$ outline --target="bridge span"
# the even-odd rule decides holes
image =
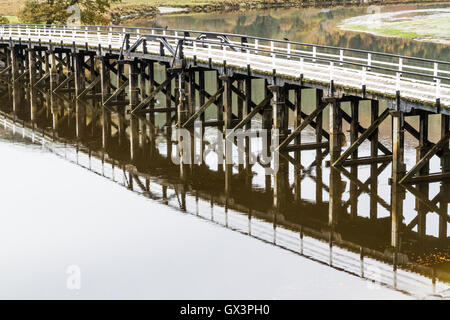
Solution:
[[[9,83],[25,82],[32,86],[44,86],[52,92],[73,91],[75,102],[89,95],[99,95],[103,107],[119,113],[127,112],[136,116],[130,120],[129,131],[139,132],[140,121],[146,122],[157,113],[165,113],[167,126],[191,127],[199,119],[205,125],[228,129],[250,128],[252,118],[261,115],[263,128],[280,130],[279,150],[295,163],[288,153],[319,148],[330,154],[330,165],[334,167],[392,161],[392,183],[400,184],[437,181],[450,178],[450,120],[450,62],[359,50],[232,34],[185,30],[99,26],[1,25],[0,30],[0,58],[3,67],[0,74]],[[404,135],[406,131],[418,140],[417,164],[408,170],[404,162]],[[378,138],[379,125],[390,116],[392,120],[392,148],[387,148]],[[435,115],[441,118],[441,139],[433,144],[428,137],[428,118]],[[308,115],[301,109],[302,89],[315,89],[316,97],[312,112]],[[360,101],[370,100],[371,125],[364,129],[359,123]],[[257,104],[252,97],[252,79],[264,80],[265,98]],[[213,95],[205,90],[205,74],[208,70],[216,72],[216,91]],[[308,126],[312,126],[317,134],[315,143],[301,143],[301,132]],[[442,172],[429,174],[428,163],[433,156],[441,157]],[[166,65],[166,80],[159,82],[155,81],[154,63]],[[358,157],[358,148],[367,139],[371,144],[371,155],[366,157]],[[342,129],[343,120],[350,123],[350,146],[345,146]],[[205,111],[212,105],[217,105],[217,118],[213,121],[205,121]],[[323,128],[322,118],[325,108],[329,109],[330,123],[328,131]],[[161,93],[166,95],[165,108],[155,106],[155,96]],[[418,130],[405,120],[410,116],[418,116],[421,122]],[[347,113],[341,107],[341,103],[351,103],[351,112]],[[388,107],[381,111],[380,101],[386,101]],[[138,141],[131,139],[132,154]]]

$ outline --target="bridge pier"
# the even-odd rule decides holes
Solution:
[[[288,131],[288,111],[286,107],[286,88],[279,85],[273,85],[268,87],[272,92],[272,102],[273,100],[272,110],[273,114],[272,115],[273,124],[272,128],[279,131],[279,143],[287,137]]]
[[[404,161],[404,113],[401,111],[395,111],[391,113],[392,119],[392,141],[393,145],[392,171],[392,180],[394,184],[397,184],[405,174],[406,168]]]
[[[139,102],[139,71],[138,62],[133,61],[128,64],[129,72],[129,77],[128,75],[129,83],[129,110],[134,110],[138,106]],[[137,117],[132,115],[130,118],[130,157],[132,161],[138,161],[139,145],[139,121]]]
[[[12,80],[14,83],[19,76],[20,72],[19,58],[20,60],[19,53],[19,47],[17,46],[12,46],[10,50],[10,54],[11,72]]]
[[[342,120],[341,108],[340,103],[337,99],[331,97],[329,123],[330,121],[330,138],[329,142],[330,144],[329,148],[330,154],[330,161],[334,162],[341,154],[341,150],[343,143]]]
[[[165,99],[166,115],[166,121],[165,125],[167,128],[171,127],[172,119],[172,113],[170,110],[172,107],[172,81],[167,82]],[[170,74],[168,70],[168,65],[166,65],[165,68],[165,75],[167,80],[170,76]],[[175,118],[178,119],[177,107],[176,109],[175,107]]]
[[[29,46],[28,51],[28,61],[29,83],[30,87],[34,87],[34,86],[36,82],[36,52],[32,49]]]
[[[85,87],[84,65],[84,55],[81,51],[77,53],[73,53],[73,62],[74,72],[75,92],[75,96],[78,97],[84,89]]]
[[[98,60],[100,64],[101,89],[101,93],[102,101],[101,99],[102,107],[102,146],[106,153],[109,149],[109,145],[111,137],[111,112],[104,107],[104,105],[111,92],[111,76],[110,71],[107,66],[108,57],[99,57]]]
[[[233,102],[232,97],[232,85],[233,81],[231,77],[227,76],[222,76],[221,79],[223,83],[224,91],[224,95],[223,93],[224,98],[223,113],[223,119],[224,125],[223,130],[232,129],[233,112],[232,103]]]
[[[48,52],[47,50],[47,60],[50,65],[48,68],[49,69],[50,91],[53,92],[56,88],[58,84],[60,79],[59,74],[57,68],[57,64],[56,55],[54,51],[53,50],[49,50]]]

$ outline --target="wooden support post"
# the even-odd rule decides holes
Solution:
[[[48,57],[50,65],[49,68],[49,73],[50,91],[53,92],[57,85],[59,80],[59,75],[57,71],[56,64],[57,64],[55,52],[53,51],[48,51]]]
[[[245,97],[243,110],[242,119],[246,117],[251,113],[252,95],[252,80],[250,77],[246,77],[244,81],[244,85]],[[249,137],[247,135],[245,138],[245,167],[246,171],[245,180],[246,186],[251,190],[252,182],[252,176],[250,160],[250,146],[251,142]],[[243,126],[245,130],[251,130],[251,120]]]
[[[148,129],[149,131],[149,159],[152,159],[155,153],[156,148],[155,133],[155,113],[151,112],[149,115],[149,120],[150,124]],[[148,64],[148,92],[149,96],[155,89],[154,83],[155,77],[154,65],[154,61],[150,61]],[[156,99],[152,99],[149,104],[148,107],[149,110],[154,110],[155,106]],[[169,112],[169,119],[171,115],[171,111],[166,111],[166,116]],[[166,90],[167,88],[169,86],[166,86]]]
[[[287,112],[285,100],[286,100],[286,89],[277,85],[274,85],[269,87],[272,92],[273,97],[272,99],[273,103],[272,107],[272,111],[273,129],[279,131],[279,136],[280,142],[286,138],[287,134],[287,116],[288,118]]]
[[[316,117],[315,135],[316,139],[316,144],[319,145],[322,143],[323,129],[323,112],[320,112]],[[323,94],[323,90],[320,90],[316,89],[315,92],[315,109],[317,109],[321,103],[322,101]],[[315,161],[317,165],[317,168],[320,168],[322,162],[323,157],[322,154],[322,149],[318,147],[316,150],[316,157]],[[318,187],[320,187],[320,201],[321,203],[322,195],[322,190],[321,185],[322,181],[320,179],[320,183]],[[316,198],[317,200],[318,196],[318,194],[317,193]],[[320,169],[320,173],[322,173],[322,170]]]
[[[233,82],[231,77],[229,77],[225,76],[220,79],[223,81],[224,89],[224,126],[224,130],[233,128],[232,127],[232,115],[233,117],[232,108],[232,91],[231,87]]]
[[[294,198],[297,202],[301,200],[301,179],[302,181],[300,166],[301,168],[301,150],[296,150],[294,154],[295,163],[300,165],[294,168]],[[294,128],[300,127],[301,122],[302,100],[302,92],[301,88],[296,88],[294,91]],[[301,132],[294,138],[294,143],[297,145],[301,145]]]
[[[350,143],[352,144],[357,140],[358,136],[359,116],[359,101],[355,100],[351,100],[350,103],[352,120],[350,126]],[[358,156],[358,149],[354,149],[356,150],[351,154],[352,159],[356,159]]]
[[[102,106],[106,100],[109,96],[111,92],[111,86],[110,71],[108,68],[106,63],[107,57],[103,57],[99,59],[100,63],[101,90],[102,98]],[[111,112],[104,107],[102,107],[102,144],[104,151],[108,150],[109,146],[109,142],[111,137]]]
[[[57,65],[56,67],[58,75],[58,79],[61,80],[64,78],[63,70],[65,66],[67,69],[68,65],[64,66],[63,54],[62,49],[61,47],[58,53],[58,58],[59,64],[57,61]]]
[[[74,67],[75,87],[75,96],[79,96],[84,89],[85,88],[84,65],[84,57],[83,53],[75,53],[74,56]]]
[[[102,104],[106,104],[105,103],[111,93],[111,82],[110,71],[108,68],[107,63],[106,63],[108,58],[107,57],[103,57],[99,59],[100,63],[100,68],[101,86],[102,100]]]
[[[52,121],[53,135],[53,139],[55,139],[54,133],[55,134],[59,130],[60,110],[60,108],[56,105],[55,96],[51,90],[48,96],[50,104],[50,107],[52,115]]]
[[[239,95],[237,98],[237,116],[239,120],[242,120],[243,116],[243,113],[244,101]],[[241,92],[243,92],[244,86],[244,81],[242,80],[237,80],[237,89]]]
[[[129,65],[129,104],[130,110],[134,110],[139,103],[139,70],[137,62],[131,62]],[[137,161],[138,157],[139,145],[139,122],[138,118],[132,115],[130,118],[130,157],[132,161]]]
[[[37,117],[39,105],[37,99],[37,93],[36,89],[31,86],[30,89],[30,119],[33,124],[33,128],[34,128],[34,124],[38,121]]]
[[[424,112],[421,112],[419,116],[419,145],[416,151],[416,158],[418,162],[429,150],[429,147],[427,143],[428,141],[428,122],[429,120],[428,113]],[[419,174],[423,175],[427,175],[429,172],[429,163],[427,163],[419,170]]]
[[[273,175],[274,179],[273,198],[273,206],[276,212],[274,213],[283,213],[285,209],[288,199],[288,193],[290,193],[289,182],[289,167],[286,159],[280,157],[279,162],[279,167],[277,171]]]
[[[177,80],[178,84],[178,90],[177,111],[178,118],[177,120],[178,126],[181,126],[188,118],[188,108],[186,96],[186,88],[185,73],[186,72],[183,71],[179,72]]]
[[[85,138],[86,130],[86,107],[84,103],[80,102],[81,101],[77,99],[75,100],[76,110],[76,134],[78,139],[82,139]]]
[[[262,129],[266,130],[267,140],[266,138],[268,146],[263,146],[264,149],[268,151],[268,155],[270,153],[271,145],[271,131],[273,122],[272,119],[272,105],[270,104],[266,104],[263,110],[262,119]],[[264,85],[265,99],[270,99],[271,97],[271,93],[269,89],[268,81],[264,79]],[[266,179],[270,179],[270,175],[266,175]]]
[[[446,181],[442,181],[441,184],[441,198],[440,202],[439,207],[442,212],[447,212],[448,214],[448,207],[450,200],[450,182]],[[440,239],[444,239],[446,240],[448,239],[447,234],[447,227],[448,221],[441,213],[439,216],[439,228],[438,235]]]
[[[342,124],[342,119],[340,102],[337,101],[337,99],[332,99],[330,107],[330,142],[330,159],[332,163],[340,156],[343,139]]]
[[[359,115],[359,101],[353,98],[350,102],[351,115],[350,132],[350,141],[351,145],[356,141],[358,137]],[[356,218],[358,211],[358,186],[352,182],[350,185],[350,201],[351,203],[350,214],[352,218]],[[358,178],[358,165],[352,165],[350,169],[350,173],[353,178],[357,180]],[[356,148],[354,152],[350,155],[353,160],[358,158],[358,149]]]
[[[199,105],[202,106],[205,104],[206,97],[205,92],[205,71],[201,70],[198,72],[199,76]],[[200,119],[202,123],[202,125],[204,125],[205,119],[205,113],[203,113],[200,115]]]
[[[370,219],[376,219],[378,215],[378,208],[377,201],[375,195],[378,194],[378,163],[371,163],[370,176],[371,181],[370,188],[371,191],[370,196]],[[370,147],[371,153],[371,157],[373,158],[378,156],[378,150],[379,146],[378,142],[379,130],[377,127],[370,136],[371,145]],[[378,100],[370,100],[370,114],[371,112],[370,122],[371,124],[375,122],[379,115],[379,104]]]
[[[38,65],[38,69],[39,79],[43,79],[42,78],[45,72],[44,67],[42,55],[42,50],[39,49],[38,48],[36,57],[38,58],[37,65]],[[73,59],[75,59],[76,54],[75,53]]]
[[[121,61],[117,61],[117,71],[116,84],[116,88],[120,88],[121,87],[123,83],[124,65]],[[124,100],[125,92],[125,90],[118,95],[117,96],[117,101],[119,101]]]
[[[12,89],[13,90],[12,97],[13,111],[15,115],[19,115],[22,114],[22,108],[23,97],[23,93],[20,86],[14,85],[13,84]]]
[[[331,228],[336,225],[337,225],[342,206],[342,202],[343,184],[341,180],[340,172],[336,168],[330,167],[329,188],[329,216],[328,223]]]
[[[250,77],[246,77],[244,85],[246,86],[244,87],[245,93],[245,107],[243,111],[243,118],[251,113],[252,103],[252,80]],[[245,125],[245,129],[247,130],[251,128],[251,121]]]
[[[422,111],[419,116],[419,145],[416,151],[416,162],[420,161],[421,158],[425,156],[429,149],[428,143],[428,113]],[[418,212],[418,233],[420,237],[424,238],[426,234],[426,216],[428,212],[428,209],[425,204],[424,204],[416,198],[416,208]],[[422,183],[418,185],[418,190],[428,198],[429,194],[429,183]],[[429,175],[429,163],[426,163],[419,171],[419,175]]]
[[[13,81],[18,78],[19,74],[19,65],[18,48],[14,46],[10,48],[11,73],[12,79]]]
[[[29,48],[28,51],[28,60],[29,60],[28,64],[29,70],[28,69],[29,75],[29,83],[30,87],[33,87],[36,82],[36,53],[33,49]]]
[[[47,79],[50,75],[51,66],[50,63],[50,56],[49,51],[44,51],[44,61],[45,75],[47,75]]]
[[[145,99],[147,96],[146,74],[147,66],[148,66],[146,61],[142,60],[141,60],[139,64],[139,74],[140,72],[139,79],[140,99],[141,101]]]
[[[196,89],[195,91],[196,85],[196,72],[191,70],[189,70],[188,75],[188,101],[189,99],[188,106],[188,117],[195,113],[196,109]]]
[[[404,161],[404,113],[400,111],[396,111],[391,113],[393,122],[392,123],[393,152],[392,171],[392,180],[394,184],[399,182],[405,173],[406,167]]]
[[[397,252],[400,248],[401,241],[400,236],[400,231],[401,233],[400,226],[402,225],[403,217],[403,201],[405,197],[405,192],[403,188],[398,184],[394,183],[391,188],[391,245]],[[395,158],[395,151],[394,156]]]
[[[172,118],[170,109],[172,106],[172,98],[171,100],[172,92],[172,81],[169,81],[166,87],[165,106],[167,110],[166,113],[166,126],[170,127],[172,122]],[[166,71],[165,73],[166,79],[169,79],[171,76],[167,69],[168,69],[168,65],[166,65]]]
[[[219,125],[218,126],[218,130],[223,131],[223,120],[224,116],[223,115],[224,107],[223,103],[224,99],[222,95],[217,101],[216,103],[217,109],[217,120]],[[223,87],[223,82],[220,77],[218,72],[216,75],[216,92],[221,88]],[[220,164],[219,167],[220,169]]]
[[[149,159],[149,153],[150,149],[146,142],[150,141],[147,138],[147,117],[145,114],[142,118],[138,118],[139,144],[141,152],[142,159]],[[139,65],[139,83],[140,97],[140,101],[142,101],[148,97],[147,92],[147,76],[146,71],[147,73],[148,64],[146,60],[140,60]],[[154,118],[154,113],[150,113],[150,116]],[[149,107],[153,100],[153,98],[149,103]]]

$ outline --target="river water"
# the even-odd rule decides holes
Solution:
[[[449,184],[437,182],[411,189],[393,191],[389,183],[391,165],[371,165],[337,171],[326,166],[327,155],[315,150],[301,152],[301,170],[287,159],[280,157],[280,170],[276,176],[265,176],[262,165],[238,164],[221,167],[213,157],[200,164],[181,167],[170,160],[176,150],[171,131],[162,126],[163,119],[156,117],[157,136],[146,124],[151,118],[141,119],[137,154],[131,155],[131,130],[119,131],[120,126],[129,126],[132,117],[124,113],[113,113],[101,108],[99,98],[93,97],[75,101],[71,92],[50,93],[47,89],[1,84],[0,141],[3,204],[1,230],[0,297],[11,298],[364,298],[449,297],[449,259],[448,223],[442,214],[450,201]],[[343,19],[365,14],[368,8],[340,8],[333,10],[312,8],[165,16],[152,21],[133,21],[137,25],[152,25],[231,32],[396,53],[449,60],[448,46],[409,39],[384,38],[370,34],[339,30],[338,26]],[[406,136],[406,160],[408,168],[415,164],[416,141]],[[390,123],[380,130],[380,141],[390,149]],[[438,139],[440,120],[432,116],[431,141]],[[306,142],[314,139],[313,130],[306,130],[302,138]],[[440,169],[439,158],[430,163],[430,172]],[[408,10],[417,6],[393,6],[385,10]],[[105,114],[111,115],[111,130],[105,130]],[[393,212],[391,205],[394,200],[402,203],[401,210]],[[164,68],[156,67],[156,80],[162,80]],[[363,143],[360,154],[369,153],[370,145]],[[362,112],[360,125],[367,126],[367,116]],[[165,106],[164,96],[157,96],[157,104]],[[81,287],[72,279],[81,273]],[[304,111],[309,112],[308,99],[303,99]],[[214,132],[207,130],[199,145]],[[207,90],[212,94],[215,88],[207,82]],[[214,112],[208,110],[207,119],[214,118]],[[325,116],[324,128],[328,128]]]

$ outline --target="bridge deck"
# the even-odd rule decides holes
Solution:
[[[174,55],[178,44],[182,41],[184,58],[193,59],[222,66],[225,60],[228,67],[247,70],[264,75],[272,75],[275,70],[278,78],[293,79],[302,79],[305,84],[328,86],[332,83],[338,92],[358,92],[363,95],[366,93],[394,99],[397,93],[404,100],[424,105],[429,109],[439,105],[448,111],[450,104],[450,62],[409,57],[343,48],[312,45],[294,42],[227,34],[217,34],[194,31],[105,27],[32,26],[28,25],[2,25],[0,29],[0,36],[4,41],[8,40],[47,44],[51,42],[56,46],[62,44],[67,46],[88,47],[92,50],[111,50],[116,53],[122,50],[130,58],[135,57],[160,56],[166,59]],[[132,50],[128,50],[124,42],[137,45]],[[138,40],[146,38],[143,43]]]

